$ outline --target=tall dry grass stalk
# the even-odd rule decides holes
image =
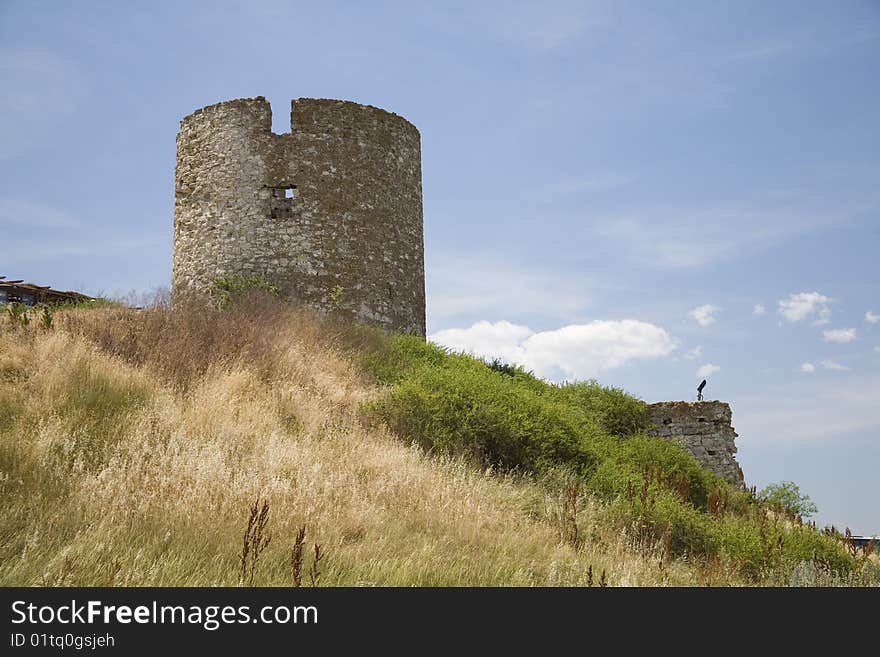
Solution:
[[[297,588],[302,586],[302,572],[304,557],[304,548],[306,528],[303,524],[299,529],[297,533],[291,555],[292,585]]]
[[[268,502],[264,500],[261,505],[257,499],[251,507],[246,530],[245,530],[240,558],[240,573],[239,584],[253,586],[261,554],[267,549],[272,537],[267,530],[270,508]]]
[[[307,570],[311,585],[618,585],[701,584],[704,579],[699,565],[667,559],[658,569],[658,552],[632,546],[624,529],[610,522],[603,506],[574,488],[561,496],[527,477],[477,471],[463,461],[435,458],[358,419],[358,406],[380,392],[350,360],[360,346],[378,338],[373,333],[334,324],[265,300],[223,313],[208,308],[177,311],[162,304],[140,311],[112,308],[57,312],[52,331],[0,326],[0,582],[6,585],[291,585],[302,585]],[[713,584],[739,584],[732,572],[712,564]],[[312,558],[305,556],[305,526],[311,528]],[[242,539],[242,516],[251,509],[251,521]]]

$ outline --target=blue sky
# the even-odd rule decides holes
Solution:
[[[710,373],[706,396],[731,402],[745,476],[752,485],[794,479],[818,503],[820,522],[850,527],[857,533],[880,533],[876,474],[880,465],[880,54],[879,2],[582,2],[570,3],[22,2],[3,0],[0,11],[0,274],[93,293],[119,294],[169,285],[175,136],[180,118],[199,107],[225,99],[263,95],[273,103],[275,130],[284,132],[291,97],[332,97],[377,105],[408,117],[422,133],[428,328],[435,341],[518,360],[551,379],[598,378],[650,401],[693,398],[700,371]]]

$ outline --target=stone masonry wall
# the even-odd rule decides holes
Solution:
[[[684,448],[709,470],[738,486],[742,486],[744,482],[743,473],[734,456],[737,451],[735,443],[736,433],[731,424],[731,410],[729,404],[718,401],[708,401],[696,402],[675,401],[648,404],[649,417],[657,428],[652,434],[662,438],[678,440]]]
[[[273,134],[270,104],[262,97],[228,101],[205,107],[184,118],[177,137],[172,292],[175,298],[192,293],[203,294],[217,277],[236,274],[260,275],[277,285],[283,297],[396,331],[425,335],[425,302],[420,137],[417,129],[402,117],[377,108],[340,100],[298,99],[291,102],[291,133]]]

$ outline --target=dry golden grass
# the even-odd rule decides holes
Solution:
[[[53,331],[0,326],[0,585],[238,585],[242,579],[242,546],[252,505],[268,503],[265,532],[270,539],[251,569],[255,585],[293,586],[297,533],[306,527],[298,577],[305,585],[490,585],[598,585],[602,576],[611,586],[741,584],[724,564],[698,565],[662,559],[657,550],[636,550],[595,499],[522,477],[478,471],[466,463],[426,455],[379,428],[362,425],[357,406],[380,392],[348,359],[352,335],[302,314],[276,308],[235,313],[176,316],[168,307],[137,311],[106,308],[58,313]],[[313,570],[316,542],[323,558]]]

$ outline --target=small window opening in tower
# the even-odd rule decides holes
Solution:
[[[293,216],[293,203],[296,197],[296,186],[287,184],[268,188],[270,195],[270,216],[273,218],[289,218]]]

